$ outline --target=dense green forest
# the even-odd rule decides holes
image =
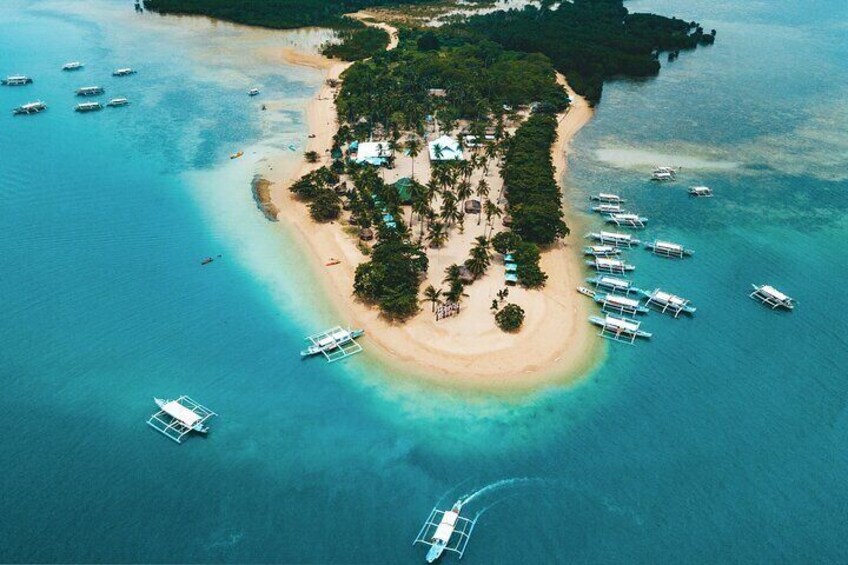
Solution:
[[[323,47],[322,52],[325,56],[350,61],[357,61],[371,56],[384,50],[388,44],[390,38],[387,32],[379,28],[366,26],[362,23],[360,27],[338,30],[338,41],[331,42]]]
[[[618,76],[639,77],[656,75],[661,67],[657,56],[659,51],[675,51],[713,43],[715,32],[707,33],[696,23],[650,14],[629,14],[622,0],[575,0],[560,3],[558,9],[528,7],[520,11],[502,11],[474,17],[440,33],[461,35],[470,32],[492,40],[508,49],[530,53],[542,53],[548,56],[557,70],[566,75],[572,87],[593,104],[600,100],[604,80]]]

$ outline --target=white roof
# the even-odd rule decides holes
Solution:
[[[630,240],[631,236],[628,234],[613,232],[601,231],[601,236],[607,239]]]
[[[603,276],[605,277],[601,277],[600,282],[609,285],[627,288],[629,288],[631,284],[629,281],[620,279],[613,277]]]
[[[599,266],[605,266],[614,267],[623,266],[623,262],[619,260],[615,259],[605,258],[597,258],[595,263]]]
[[[605,326],[621,329],[629,331],[634,331],[638,330],[640,326],[640,322],[634,322],[610,316],[606,316],[605,321]]]
[[[671,304],[678,305],[684,305],[687,301],[680,297],[657,289],[653,294],[652,298],[664,302]]]
[[[777,299],[783,301],[790,301],[791,298],[776,289],[770,285],[763,285],[760,289],[760,291]]]
[[[613,246],[605,245],[600,245],[598,246],[591,246],[590,249],[595,252],[609,252],[617,250],[617,248]]]
[[[677,251],[682,251],[683,249],[682,245],[675,243],[666,241],[656,240],[655,243],[655,247],[660,248]]]
[[[446,543],[448,542],[455,528],[455,525],[459,515],[455,512],[451,511],[446,511],[432,538]]]
[[[598,194],[600,198],[615,200],[619,200],[619,196],[615,194],[609,193],[604,193],[602,192]]]
[[[359,163],[374,159],[384,159],[390,156],[391,153],[388,141],[383,141],[379,142],[362,142],[358,144],[356,162]]]
[[[701,192],[705,191],[709,191],[711,190],[709,187],[705,186],[694,186],[690,188],[692,189],[692,190]]]
[[[634,308],[639,306],[639,301],[634,299],[627,298],[622,296],[614,295],[608,295],[605,297],[605,301],[614,304],[625,306],[634,307]]]
[[[462,149],[458,141],[446,135],[444,135],[435,140],[428,143],[430,161],[446,160],[464,160]],[[436,147],[440,149],[437,156]]]
[[[619,211],[621,210],[621,206],[617,204],[602,204],[598,206],[598,209],[604,211]]]
[[[612,217],[616,219],[625,220],[638,220],[640,219],[638,215],[630,213],[621,213],[619,214],[612,214]]]
[[[182,405],[178,401],[174,400],[165,404],[161,407],[164,412],[183,423],[187,427],[192,427],[201,417],[191,410]]]

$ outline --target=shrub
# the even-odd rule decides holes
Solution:
[[[522,325],[525,317],[525,312],[521,307],[510,302],[495,314],[495,319],[498,326],[503,331],[512,333],[518,331]]]
[[[505,254],[515,250],[522,242],[521,236],[514,232],[510,231],[505,231],[495,234],[492,238],[492,246],[498,253]]]

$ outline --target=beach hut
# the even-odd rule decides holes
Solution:
[[[407,205],[412,204],[412,195],[413,189],[417,182],[408,177],[403,177],[391,185],[396,190],[398,194],[400,204]]]
[[[474,199],[467,199],[464,204],[464,210],[466,214],[480,214],[482,209],[481,201]]]
[[[431,161],[441,161],[464,160],[462,149],[458,141],[450,136],[444,135],[433,141],[429,142],[428,146],[429,150],[429,156]]]
[[[475,277],[468,268],[464,265],[459,267],[459,280],[464,284],[470,284],[475,281]]]
[[[382,166],[386,163],[391,154],[388,140],[379,142],[359,142],[356,148],[356,156],[353,160],[358,164],[369,164],[377,166]],[[353,150],[353,143],[351,147]]]
[[[511,216],[512,215],[507,214],[503,216],[502,222],[503,226],[508,227],[512,226],[513,220]]]
[[[359,232],[359,239],[363,241],[369,241],[373,240],[374,236],[372,228],[362,228]]]

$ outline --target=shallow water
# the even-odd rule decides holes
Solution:
[[[435,391],[381,370],[366,355],[332,366],[298,359],[303,336],[339,316],[322,306],[310,274],[300,270],[300,252],[254,208],[248,185],[254,163],[265,147],[303,147],[303,106],[321,80],[318,73],[250,59],[300,39],[189,18],[137,17],[130,2],[14,2],[0,4],[0,20],[10,24],[0,39],[0,74],[28,73],[37,81],[25,89],[0,88],[0,108],[42,97],[51,107],[44,115],[0,119],[0,221],[0,297],[5,310],[0,322],[1,425],[5,431],[0,458],[0,561],[192,562],[421,562],[424,550],[410,544],[430,508],[503,479],[520,479],[477,496],[468,511],[486,509],[465,555],[468,562],[844,562],[847,449],[845,299],[840,290],[848,202],[845,169],[846,10],[840,2],[786,4],[779,12],[764,3],[630,1],[627,7],[695,18],[720,31],[716,46],[683,54],[653,81],[609,83],[595,119],[577,137],[570,163],[568,197],[576,208],[587,207],[587,193],[615,189],[652,221],[646,235],[680,240],[697,251],[693,259],[675,263],[633,250],[637,285],[668,288],[694,300],[696,317],[676,320],[653,313],[643,319],[654,340],[631,347],[612,345],[604,365],[577,385],[514,398]],[[144,425],[155,396],[187,393],[221,413],[209,435],[176,446]],[[72,89],[92,82],[131,99],[131,107],[77,116]],[[769,281],[801,303],[793,314],[772,313],[746,297],[749,284]],[[684,165],[678,184],[657,186],[646,179],[652,160]],[[684,193],[690,183],[713,186],[716,198],[696,201]],[[256,108],[264,100],[280,100],[284,109],[263,115]],[[79,74],[57,71],[72,58],[87,63]],[[127,64],[140,74],[113,80],[110,71]],[[258,101],[244,95],[255,84],[264,90]],[[239,148],[247,154],[239,161],[226,158]]]

